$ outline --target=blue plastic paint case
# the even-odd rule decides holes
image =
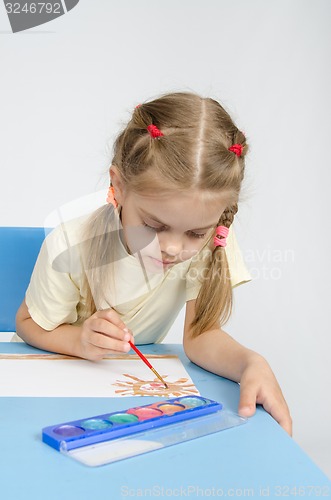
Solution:
[[[87,465],[94,466],[109,463],[174,444],[179,443],[244,423],[246,419],[224,409],[222,404],[204,397],[192,395],[168,399],[150,404],[72,421],[46,427],[42,431],[42,441],[59,451]]]

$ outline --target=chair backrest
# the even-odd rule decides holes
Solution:
[[[38,227],[0,227],[0,331],[7,332],[15,331],[15,317],[18,308],[24,298],[34,265],[42,243],[45,237],[45,229]]]

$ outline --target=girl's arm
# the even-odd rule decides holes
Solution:
[[[62,324],[53,330],[49,331],[42,328],[31,318],[25,301],[23,301],[16,315],[16,330],[18,335],[27,343],[37,348],[53,352],[75,356],[91,360],[98,360],[109,354],[118,354],[118,352],[128,352],[131,348],[128,342],[130,340],[133,342],[132,334],[127,330],[125,325],[114,310],[110,309],[97,312],[85,321],[82,325],[78,326],[67,324]]]
[[[244,347],[217,326],[203,333],[197,337],[192,338],[190,326],[195,314],[195,299],[186,303],[186,312],[183,343],[185,352],[191,361],[205,369],[216,374],[240,383],[240,390],[239,413],[243,416],[252,416],[255,412],[256,404],[262,404],[266,411],[271,414],[280,425],[291,435],[292,429],[292,423],[288,408],[278,383],[267,361],[260,355]]]

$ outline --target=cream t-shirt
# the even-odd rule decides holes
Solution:
[[[114,242],[116,246],[113,261],[103,265],[102,272],[112,274],[109,278],[109,285],[105,293],[106,299],[96,305],[98,309],[114,307],[124,322],[133,332],[136,344],[158,343],[163,340],[185,302],[197,298],[201,284],[200,278],[204,269],[204,260],[209,250],[206,246],[194,257],[174,266],[166,271],[152,272],[144,267],[138,255],[130,255],[126,250],[121,238],[122,229],[119,215],[114,211]],[[30,283],[26,293],[26,303],[32,319],[45,330],[52,330],[63,323],[78,324],[82,321],[80,314],[86,300],[82,289],[83,265],[79,249],[82,242],[82,228],[87,218],[83,217],[62,224],[50,233],[45,239],[32,274]],[[225,249],[229,265],[232,287],[251,280],[252,279],[244,263],[234,232],[231,228]]]

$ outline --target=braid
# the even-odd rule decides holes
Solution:
[[[222,225],[228,228],[230,228],[231,225],[238,210],[238,204],[236,203],[229,207],[227,208],[220,217],[218,225]]]
[[[208,270],[201,287],[196,303],[195,317],[191,325],[193,338],[217,324],[223,325],[227,322],[232,310],[232,291],[231,280],[228,263],[224,247],[218,246],[211,252],[209,263],[207,262]],[[218,224],[230,228],[238,209],[237,202],[225,210],[219,220]]]

